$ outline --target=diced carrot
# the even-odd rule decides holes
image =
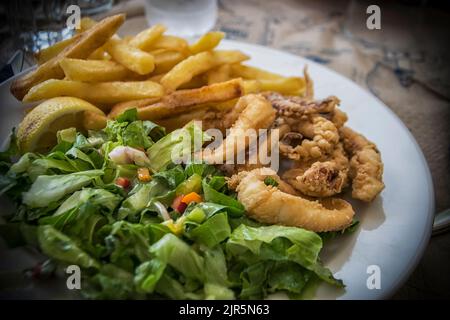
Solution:
[[[195,192],[191,192],[183,197],[181,201],[184,203],[188,204],[192,202],[194,202],[199,203],[203,201],[201,196]]]
[[[144,182],[149,182],[151,179],[150,173],[148,168],[142,167],[140,168],[138,168],[137,173],[138,173],[138,177],[139,181]]]

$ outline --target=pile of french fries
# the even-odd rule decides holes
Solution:
[[[97,22],[89,18],[82,18],[80,29],[72,38],[62,41],[39,52],[36,56],[38,68],[12,83],[11,92],[16,98],[25,102],[33,102],[60,96],[71,96],[83,99],[102,109],[109,118],[115,118],[128,108],[137,108],[140,119],[156,120],[165,119],[196,110],[193,114],[199,115],[198,109],[215,108],[222,109],[231,107],[235,99],[245,94],[266,91],[275,91],[289,95],[304,95],[307,84],[304,77],[286,77],[243,64],[250,57],[238,50],[221,50],[215,49],[224,37],[223,32],[209,32],[202,36],[196,43],[190,44],[183,38],[165,34],[166,29],[163,25],[157,24],[133,36],[120,38],[116,33],[125,20],[125,15],[119,14]],[[97,128],[105,126],[107,117],[96,116],[87,120],[86,127]]]

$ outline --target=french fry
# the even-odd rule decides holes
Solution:
[[[79,40],[73,43],[67,47],[56,56],[46,62],[33,71],[13,82],[10,89],[12,94],[18,99],[21,100],[32,87],[48,79],[60,79],[64,77],[64,73],[59,64],[60,61],[65,58],[78,58],[82,59],[87,57],[95,50],[103,45],[116,31],[125,20],[125,15],[121,14],[106,18],[82,34]]]
[[[240,51],[236,50],[216,50],[212,52],[214,53],[213,54],[216,65],[231,64],[233,64],[241,62],[249,59],[250,57],[246,55]]]
[[[70,96],[77,97],[95,104],[102,105],[110,105],[125,101],[161,97],[164,93],[163,88],[157,83],[149,81],[127,82],[118,82],[88,83],[78,81],[50,79],[37,85],[31,89],[25,97],[23,101],[27,102],[43,100],[58,96]]]
[[[283,76],[263,70],[255,67],[243,65],[241,64],[233,64],[231,67],[231,73],[233,77],[240,77],[244,79],[265,80],[273,80],[285,78]]]
[[[172,69],[175,65],[182,61],[186,57],[181,52],[172,50],[162,49],[158,49],[150,53],[154,56],[155,62],[155,68],[153,74],[157,75],[163,73],[165,73]]]
[[[205,51],[209,51],[215,48],[225,36],[225,33],[221,32],[209,32],[205,34],[200,38],[200,39],[189,47],[190,50],[192,54],[196,54]]]
[[[302,95],[306,88],[305,79],[298,77],[286,77],[286,78],[271,80],[266,79],[262,80],[244,80],[243,85],[245,94],[262,92],[265,91],[274,91],[278,92],[282,94],[293,95]]]
[[[151,120],[160,119],[169,116],[177,115],[192,109],[196,106],[208,103],[219,102],[225,101],[240,97],[243,93],[243,85],[241,79],[234,79],[229,81],[215,84],[196,89],[182,90],[176,91],[169,95],[165,96],[158,102],[148,99],[141,101],[134,101],[121,103],[114,106],[107,117],[114,119],[128,109],[137,108],[138,112],[138,117],[143,120]]]
[[[208,114],[212,114],[225,113],[233,108],[237,101],[237,99],[232,99],[227,101],[216,103],[208,103],[197,105],[188,112],[167,117],[159,119],[151,120],[164,127],[168,133],[169,132],[173,131],[183,126],[191,121],[196,120],[202,121],[208,118]],[[216,128],[214,121],[210,121],[206,120],[208,121],[203,122],[202,130],[206,130],[210,128]],[[222,130],[223,128],[217,128]]]
[[[82,32],[83,32],[93,27],[93,26],[98,22],[93,19],[89,17],[83,17],[80,21],[80,27],[79,31]]]
[[[161,73],[163,74],[159,74],[152,76],[147,80],[152,81],[159,83],[160,83],[160,80],[164,77],[166,73]]]
[[[89,55],[87,59],[90,60],[111,60],[112,58],[102,47],[97,49],[94,52]]]
[[[138,117],[141,119],[159,119],[184,113],[208,103],[227,101],[241,96],[243,92],[241,80],[239,78],[228,82],[215,84],[196,89],[184,90],[177,91],[170,95],[163,97],[161,101],[152,105],[146,106],[138,109]]]
[[[102,48],[104,47],[100,47],[93,52],[88,56],[88,59],[93,60],[110,60],[111,56]],[[80,27],[79,32],[83,32],[93,27],[97,22],[97,21],[89,17],[85,17],[80,20]]]
[[[307,66],[305,66],[303,70],[304,77],[305,81],[305,90],[303,94],[305,98],[312,100],[314,97],[314,90],[313,81],[309,74]]]
[[[286,77],[286,78],[274,80],[259,80],[260,84],[260,91],[274,91],[278,92],[282,94],[293,95],[291,94],[297,95],[302,93],[306,88],[304,79],[299,77]]]
[[[63,50],[70,45],[80,39],[81,35],[76,35],[68,39],[58,42],[53,45],[41,50],[37,53],[36,52],[35,58],[37,61],[38,65],[40,65],[46,62],[57,55]]]
[[[210,84],[226,81],[230,79],[231,67],[228,63],[210,70],[206,73],[207,83]]]
[[[177,90],[192,89],[203,87],[203,86],[208,85],[206,77],[205,78],[206,74],[200,74],[196,76],[195,76],[189,81],[181,85],[177,88]]]
[[[139,33],[131,39],[128,43],[130,45],[142,50],[146,50],[150,48],[161,36],[166,30],[167,28],[164,26],[160,24],[156,24],[150,28],[143,31]]]
[[[260,81],[256,80],[243,80],[244,94],[246,95],[252,93],[257,93],[261,92],[261,86]]]
[[[179,37],[167,35],[162,35],[152,44],[148,50],[162,49],[166,49],[178,51],[182,53],[186,56],[190,54],[188,43],[185,39]]]
[[[175,90],[180,86],[185,83],[189,82],[193,77],[202,73],[214,67],[216,62],[213,55],[209,52],[202,52],[192,56],[184,60],[179,63],[162,78],[160,82],[166,90],[167,92],[171,92]]]
[[[112,57],[115,60],[130,70],[142,75],[148,74],[153,71],[155,66],[154,61],[154,57],[150,54],[146,52],[134,47],[127,44],[121,39],[111,38],[105,45],[105,49]]]
[[[66,58],[60,61],[60,65],[68,79],[77,81],[90,82],[103,82],[123,80],[133,76],[132,72],[123,66],[114,61],[96,60],[87,60]]]

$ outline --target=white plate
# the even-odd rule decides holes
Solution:
[[[430,173],[422,153],[416,142],[404,124],[383,103],[351,81],[336,73],[320,65],[300,57],[264,47],[231,41],[224,41],[221,47],[225,49],[239,49],[251,56],[249,64],[286,75],[299,75],[306,63],[314,83],[316,98],[323,98],[329,95],[335,95],[341,99],[341,107],[349,116],[348,125],[358,131],[377,144],[384,162],[384,180],[386,187],[379,197],[371,204],[365,204],[352,200],[358,218],[361,222],[357,232],[334,240],[326,245],[321,256],[324,264],[332,270],[335,276],[343,280],[346,285],[346,290],[340,290],[324,285],[319,288],[316,298],[323,299],[377,299],[390,297],[405,281],[418,263],[429,240],[434,209],[434,197]],[[12,127],[17,125],[23,115],[24,107],[10,95],[9,90],[11,80],[0,85],[0,140],[6,139]],[[367,282],[371,265],[380,270],[381,289],[368,289]]]

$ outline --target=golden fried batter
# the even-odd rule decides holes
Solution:
[[[334,231],[343,229],[349,225],[352,221],[354,214],[352,207],[349,203],[341,199],[335,198],[329,198],[321,200],[313,201],[284,192],[279,187],[269,186],[264,183],[265,177],[271,177],[280,183],[281,180],[272,169],[266,168],[261,168],[246,172],[242,172],[233,178],[238,196],[238,200],[244,205],[248,216],[258,221],[265,223],[301,227],[316,232]]]
[[[383,165],[380,154],[375,144],[366,139],[363,135],[355,132],[351,129],[347,127],[342,127],[340,131],[344,143],[344,147],[351,157],[350,164],[350,177],[352,180],[352,197],[368,202],[372,201],[384,188],[384,184],[382,180],[383,169]]]

